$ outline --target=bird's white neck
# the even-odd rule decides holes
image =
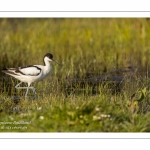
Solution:
[[[47,72],[50,72],[51,68],[51,66],[50,62],[47,58],[46,56],[44,59],[44,64]]]

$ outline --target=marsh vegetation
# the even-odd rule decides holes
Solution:
[[[0,72],[0,131],[3,132],[150,132],[150,93],[149,89],[150,83],[149,79],[150,73],[149,74],[150,66],[149,60],[150,48],[150,22],[149,18],[48,18],[38,19],[6,18],[0,19],[0,69],[12,67],[24,66],[34,64],[43,64],[43,56],[48,52],[52,53],[55,60],[64,65],[62,66],[52,63],[53,69],[50,75],[42,81],[34,84],[38,96],[35,98],[31,90],[28,99],[24,99],[25,90],[16,90],[15,86],[19,81]]]

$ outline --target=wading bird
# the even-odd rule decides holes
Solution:
[[[30,86],[32,82],[37,82],[43,79],[47,76],[48,76],[52,68],[50,62],[53,61],[57,63],[58,64],[53,58],[53,55],[49,53],[47,53],[44,57],[44,65],[31,65],[23,67],[11,68],[5,69],[1,71],[21,81],[21,82],[14,87],[17,89],[26,89],[25,97],[27,97],[28,91],[30,88],[36,95],[35,88]],[[26,87],[19,87],[19,85],[23,82],[24,82],[28,84],[28,86]]]

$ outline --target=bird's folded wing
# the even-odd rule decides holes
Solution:
[[[20,73],[24,75],[37,76],[41,73],[41,68],[40,68],[36,66],[27,66],[25,67],[20,67],[14,72],[19,73]]]

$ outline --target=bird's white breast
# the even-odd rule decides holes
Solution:
[[[40,68],[41,68],[41,72],[39,76],[41,77],[38,79],[38,81],[43,79],[48,75],[49,75],[50,72],[52,68],[50,65],[49,67],[47,66],[35,65]]]

